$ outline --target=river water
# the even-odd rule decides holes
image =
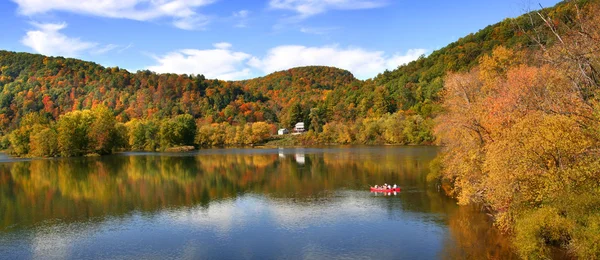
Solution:
[[[5,259],[329,259],[489,259],[514,259],[509,240],[497,232],[486,215],[476,208],[456,205],[456,201],[444,195],[437,185],[426,182],[430,161],[437,155],[437,148],[431,147],[372,146],[366,147],[288,148],[284,149],[213,149],[184,154],[126,153],[103,157],[47,160],[16,160],[0,157],[0,258]],[[377,194],[369,192],[369,185],[385,183],[401,185],[402,191],[395,194]]]

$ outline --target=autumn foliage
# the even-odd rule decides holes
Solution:
[[[585,259],[600,259],[600,21],[598,0],[562,1],[554,7],[488,26],[424,57],[365,81],[355,79],[350,72],[336,68],[311,66],[280,71],[260,78],[241,81],[226,81],[207,79],[202,75],[157,74],[149,71],[130,72],[73,59],[0,51],[0,146],[15,155],[44,157],[107,154],[120,149],[140,151],[160,151],[176,146],[239,146],[263,143],[279,128],[291,128],[296,122],[304,122],[309,131],[300,139],[310,144],[429,144],[437,141],[445,150],[433,168],[445,180],[443,188],[458,199],[460,204],[482,204],[494,215],[497,226],[503,231],[515,234],[515,246],[523,258],[548,258],[550,251],[548,245],[565,249],[572,255]]]
[[[600,11],[596,4],[580,9],[571,17],[575,22],[570,25],[560,23],[544,23],[552,32],[553,44],[542,43],[540,50],[496,48],[491,55],[482,57],[471,71],[450,74],[446,77],[443,104],[446,113],[438,119],[436,132],[445,148],[443,159],[443,176],[453,184],[452,192],[462,204],[477,203],[485,205],[495,214],[497,227],[515,234],[515,245],[523,258],[549,258],[549,245],[565,248],[573,255],[586,259],[600,258],[600,156],[600,120],[598,113],[600,106],[600,83],[597,70],[600,66],[600,20],[596,14]],[[550,19],[543,13],[539,13],[544,22]]]

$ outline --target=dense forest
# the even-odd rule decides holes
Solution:
[[[241,133],[250,134],[251,123],[262,122],[268,123],[272,133],[278,128],[291,128],[296,122],[304,122],[309,130],[308,136],[294,140],[300,144],[315,143],[342,144],[432,144],[435,139],[433,134],[434,120],[441,112],[442,91],[446,74],[450,72],[465,72],[475,67],[481,57],[491,53],[494,48],[501,45],[510,48],[532,50],[540,48],[530,35],[549,33],[541,19],[532,14],[512,19],[508,19],[460,39],[443,48],[393,71],[387,71],[370,80],[362,81],[355,79],[350,72],[336,68],[315,66],[296,68],[245,81],[222,81],[197,75],[158,74],[148,71],[128,72],[117,67],[107,68],[94,63],[74,59],[0,51],[0,135],[5,137],[0,141],[1,148],[8,148],[13,154],[23,156],[52,156],[57,153],[29,153],[37,148],[18,149],[30,140],[24,134],[34,125],[24,117],[33,113],[44,119],[42,124],[57,133],[57,122],[61,116],[75,111],[92,109],[99,105],[107,107],[114,116],[117,123],[130,125],[120,138],[126,141],[115,145],[113,149],[163,150],[172,145],[192,145],[197,147],[252,144],[265,141],[265,138],[246,139]],[[162,138],[159,133],[163,123],[181,115],[188,115],[192,117],[200,134],[194,141],[176,142]],[[564,2],[543,11],[549,16],[570,24],[576,3]],[[543,37],[543,44],[553,44],[553,38]],[[130,131],[135,128],[137,137]],[[590,1],[578,1],[584,5]]]
[[[435,139],[433,134],[434,120],[442,111],[441,101],[445,75],[450,72],[468,71],[477,65],[479,59],[500,45],[520,49],[539,49],[529,34],[546,32],[540,17],[526,15],[490,26],[417,60],[392,71],[387,71],[370,80],[362,81],[355,79],[350,72],[336,68],[315,66],[296,68],[245,81],[225,81],[207,79],[201,75],[158,74],[148,71],[128,72],[117,67],[107,68],[94,63],[74,59],[0,51],[0,135],[4,136],[0,145],[15,155],[24,156],[51,156],[68,153],[54,151],[70,149],[57,142],[55,149],[37,150],[35,138],[26,136],[37,121],[25,118],[30,114],[41,120],[37,130],[43,126],[49,130],[45,134],[59,134],[57,121],[64,115],[82,110],[89,110],[101,105],[109,109],[114,116],[121,142],[114,144],[112,148],[155,151],[181,145],[200,147],[234,145],[245,145],[263,142],[269,137],[261,133],[259,138],[245,138],[245,136],[257,136],[250,131],[253,123],[264,122],[269,126],[253,126],[257,128],[269,129],[272,135],[277,128],[291,128],[296,122],[304,122],[310,133],[294,141],[300,144],[326,143],[332,144],[432,144]],[[168,129],[167,122],[188,114],[196,123],[197,137],[174,141],[160,128]],[[575,8],[573,3],[566,2],[545,10],[549,17],[567,17]],[[93,149],[87,146],[72,156],[87,152],[111,153],[110,149]],[[80,145],[92,144],[84,139]]]
[[[207,79],[201,75],[158,74],[148,71],[129,72],[118,68],[106,68],[94,63],[58,57],[0,51],[0,145],[14,155],[44,157],[107,154],[120,149],[157,151],[180,146],[206,147],[250,145],[268,141],[278,128],[290,128],[297,122],[304,122],[310,131],[295,140],[305,144],[440,144],[443,148],[443,154],[432,169],[447,191],[463,204],[481,204],[494,214],[497,226],[502,230],[515,235],[515,246],[523,258],[548,258],[551,253],[550,246],[564,249],[574,256],[586,259],[600,258],[600,133],[600,92],[600,21],[598,0],[563,1],[553,7],[530,13],[486,27],[424,57],[365,81],[355,79],[350,72],[336,68],[312,66],[292,69],[245,81],[226,81]]]
[[[350,72],[336,68],[315,66],[296,68],[245,81],[225,81],[207,79],[201,75],[158,74],[148,71],[128,72],[117,67],[107,68],[94,63],[74,59],[0,51],[0,134],[5,137],[0,144],[16,155],[40,156],[34,147],[19,149],[32,139],[22,135],[34,126],[25,116],[35,113],[52,132],[57,132],[57,122],[61,116],[75,111],[92,109],[100,105],[107,107],[119,124],[130,124],[120,138],[125,141],[112,148],[152,150],[165,149],[172,145],[214,146],[231,145],[244,145],[264,141],[263,137],[248,140],[238,133],[249,133],[250,124],[260,122],[268,123],[272,133],[278,128],[291,128],[296,122],[305,122],[310,135],[295,141],[302,143],[373,144],[426,144],[434,142],[433,130],[434,120],[441,112],[441,92],[447,72],[467,71],[476,65],[479,58],[500,45],[518,48],[538,48],[527,34],[544,28],[539,18],[535,17],[533,23],[526,15],[493,25],[393,71],[387,71],[370,80],[362,81],[355,79]],[[201,135],[193,141],[175,142],[162,138],[159,133],[163,123],[181,115],[192,116]],[[573,3],[561,3],[556,7],[545,10],[551,17],[562,17],[573,10]],[[130,131],[135,128],[137,137]],[[145,136],[146,141],[141,141],[141,135]]]

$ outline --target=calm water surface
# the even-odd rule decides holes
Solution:
[[[455,259],[514,258],[508,240],[493,229],[486,215],[471,207],[459,207],[434,186],[426,183],[429,163],[438,151],[431,147],[334,147],[328,148],[253,149],[218,149],[182,154],[131,153],[98,158],[14,161],[8,158],[0,158],[0,258],[7,259],[307,259],[436,259],[440,258]],[[385,182],[400,184],[402,192],[389,196],[369,193],[368,186]]]

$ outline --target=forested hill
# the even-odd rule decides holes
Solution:
[[[306,67],[299,67],[283,71],[272,73],[266,76],[239,82],[247,89],[261,93],[277,101],[279,105],[286,107],[295,102],[322,101],[325,95],[332,90],[335,90],[353,85],[361,85],[361,82],[354,77],[349,71],[333,67],[319,66],[308,66]]]
[[[280,122],[285,115],[285,109],[292,103],[301,102],[303,107],[321,101],[329,91],[360,83],[350,72],[336,68],[315,66],[296,68],[273,73],[264,77],[242,81],[225,81],[205,79],[202,75],[157,74],[149,71],[140,71],[133,73],[117,68],[106,68],[95,63],[60,57],[47,57],[42,55],[4,51],[0,51],[0,86],[3,90],[0,94],[0,129],[5,132],[16,127],[20,118],[29,113],[43,111],[55,119],[60,115],[75,110],[88,109],[97,104],[103,104],[114,110],[119,121],[125,122],[135,118],[163,118],[181,114],[190,114],[196,118],[206,118],[211,122],[219,122],[242,123],[259,121]]]
[[[546,37],[549,32],[536,11],[514,18],[508,18],[494,25],[490,25],[479,31],[468,35],[428,55],[391,71],[385,71],[374,78],[375,84],[385,86],[402,105],[402,109],[409,109],[420,110],[422,104],[439,101],[440,91],[443,87],[443,80],[447,72],[463,72],[469,70],[478,64],[481,57],[490,54],[495,47],[500,46],[510,48],[535,50],[539,47],[537,43],[533,41],[532,37],[538,38],[541,42],[550,44],[554,41],[554,37]],[[563,1],[554,6],[538,11],[553,19],[554,24],[565,23],[572,23],[578,6],[584,6],[597,1],[580,0],[578,1]]]
[[[117,122],[125,123],[134,119],[157,120],[172,118],[177,115],[188,114],[202,124],[224,123],[236,125],[262,121],[281,127],[290,127],[301,120],[317,134],[327,130],[336,132],[318,141],[337,143],[427,143],[433,141],[432,133],[433,119],[441,112],[440,91],[444,85],[444,77],[448,72],[469,70],[498,45],[525,50],[537,48],[530,36],[534,33],[544,41],[552,38],[542,37],[547,31],[535,13],[517,18],[506,20],[463,38],[443,48],[393,71],[387,71],[370,80],[362,81],[355,79],[350,72],[336,68],[315,66],[290,69],[254,79],[242,81],[226,81],[207,79],[201,75],[158,74],[148,71],[129,72],[118,67],[108,68],[81,60],[5,51],[0,51],[0,134],[4,135],[17,128],[25,114],[37,113],[53,122],[70,111],[89,109],[101,104],[109,108],[115,115]],[[557,22],[570,22],[578,5],[582,6],[596,1],[569,1],[541,11]]]

